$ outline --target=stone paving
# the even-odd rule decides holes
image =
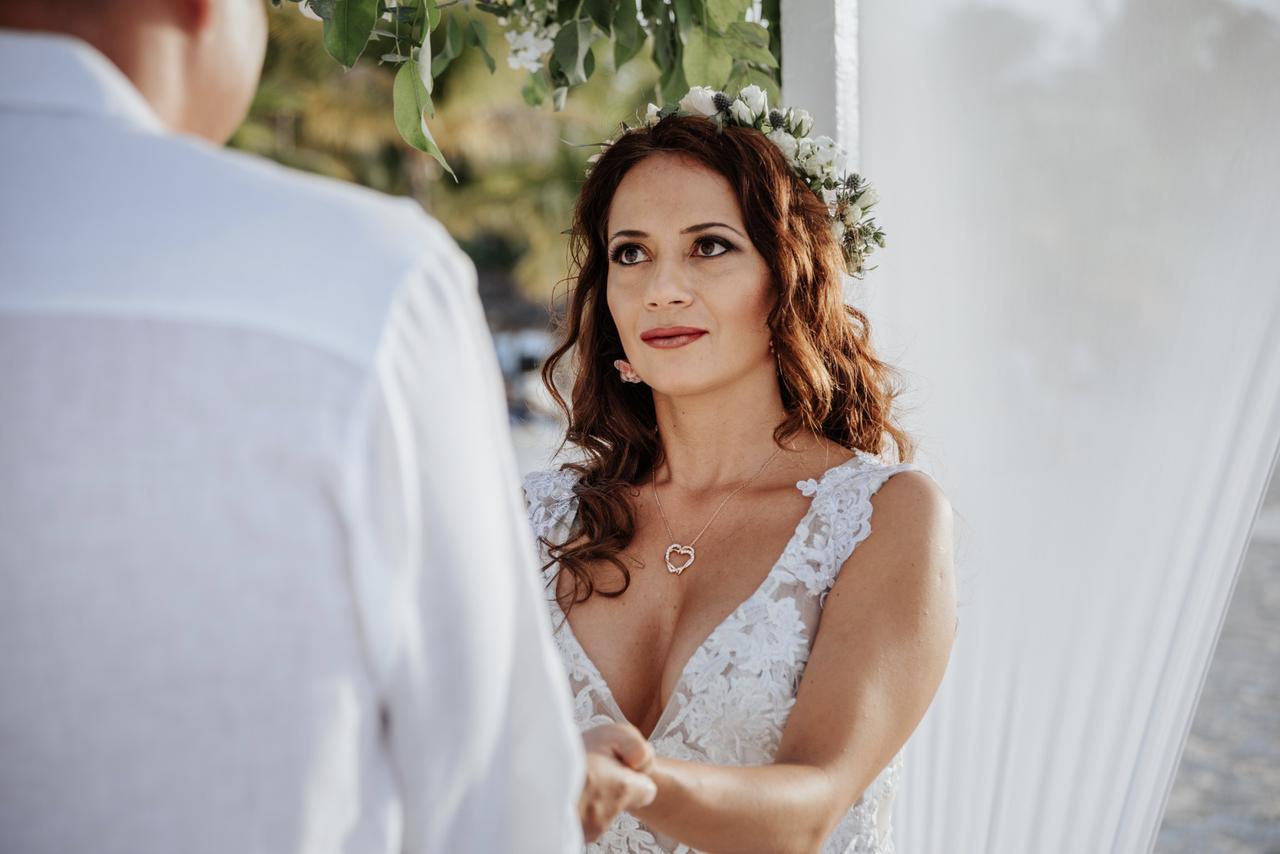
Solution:
[[[1280,854],[1280,472],[1274,474],[1242,568],[1175,781],[1155,849],[1156,854]]]

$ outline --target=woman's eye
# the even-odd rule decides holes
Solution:
[[[611,260],[615,263],[619,263],[625,266],[638,263],[645,258],[642,250],[637,244],[625,244],[615,248],[611,254]]]
[[[695,254],[699,257],[715,257],[729,251],[729,246],[726,241],[718,238],[702,238],[695,243]]]

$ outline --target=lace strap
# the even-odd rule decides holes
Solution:
[[[527,511],[535,537],[552,538],[558,526],[571,522],[577,508],[577,498],[572,489],[579,478],[576,473],[559,469],[551,469],[531,472],[524,477],[523,485]]]
[[[813,490],[814,512],[826,526],[828,533],[825,551],[823,587],[829,590],[840,570],[858,544],[870,535],[873,506],[870,499],[891,476],[904,471],[921,470],[913,463],[887,464],[871,455],[860,455],[863,464],[833,470]]]

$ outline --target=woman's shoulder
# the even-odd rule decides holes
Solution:
[[[801,492],[813,497],[815,510],[830,526],[834,563],[837,568],[848,559],[855,547],[871,533],[873,521],[878,529],[890,524],[912,526],[916,520],[925,525],[951,509],[943,491],[929,473],[916,463],[900,461],[859,450],[849,460],[827,471],[822,478],[798,483]]]
[[[883,455],[855,449],[849,459],[826,470],[820,477],[799,481],[796,485],[802,494],[830,500],[837,499],[852,491],[873,493],[890,478],[902,472],[916,472],[907,478],[932,481],[928,474],[914,462],[896,460]]]

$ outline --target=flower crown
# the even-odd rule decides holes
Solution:
[[[847,154],[834,140],[825,135],[811,138],[812,116],[804,110],[768,106],[766,93],[757,85],[748,85],[734,99],[709,87],[695,86],[676,104],[660,108],[652,103],[648,105],[643,126],[649,128],[671,115],[701,116],[715,122],[720,127],[727,125],[753,128],[760,131],[781,150],[793,171],[827,206],[833,232],[842,249],[848,273],[857,278],[864,277],[866,256],[885,245],[885,236],[869,211],[879,201],[878,193],[857,173],[844,174]],[[601,142],[602,150],[588,158],[588,176],[592,166],[615,139]],[[621,134],[637,129],[623,123]]]

